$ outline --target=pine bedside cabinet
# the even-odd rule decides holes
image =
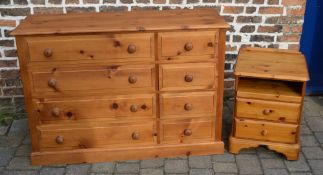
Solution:
[[[225,31],[229,26],[214,9],[205,9],[189,10],[146,11],[121,12],[28,16],[12,33],[16,38],[25,98],[28,114],[32,146],[31,160],[34,165],[61,163],[95,162],[190,155],[199,155],[223,153],[224,149],[221,133],[225,39]]]
[[[289,161],[298,159],[300,144],[299,136],[301,116],[306,84],[309,79],[305,58],[302,54],[296,51],[281,50],[275,49],[251,48],[245,48],[240,50],[235,68],[236,92],[233,127],[232,132],[229,142],[229,152],[237,154],[243,148],[256,147],[264,144],[269,149],[274,150],[285,155]]]

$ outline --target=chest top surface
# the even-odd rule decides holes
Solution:
[[[252,77],[272,79],[282,80],[297,81],[305,81],[309,80],[309,76],[305,59],[304,55],[296,51],[284,50],[273,49],[253,48],[245,48],[240,50],[234,74],[237,76],[248,77]]]
[[[148,31],[180,30],[197,29],[205,29],[226,28],[230,27],[221,16],[220,16],[215,9],[195,9],[193,10],[185,9],[183,10],[170,10],[160,11],[154,10],[123,12],[86,13],[72,14],[41,15],[32,15],[27,17],[11,34],[14,35],[25,35],[48,34],[60,34],[83,33],[115,32],[125,32]]]

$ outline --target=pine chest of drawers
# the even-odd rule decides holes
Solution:
[[[32,163],[36,165],[43,164],[93,162],[189,155],[215,154],[223,152],[223,143],[221,139],[221,129],[225,40],[225,30],[229,27],[215,10],[209,9],[191,10],[147,11],[58,15],[28,16],[12,33],[16,38],[32,143]]]
[[[300,52],[274,49],[250,48],[245,48],[240,50],[235,70],[236,82],[236,94],[234,118],[232,134],[230,141],[229,152],[237,154],[243,148],[256,147],[262,145],[266,146],[271,149],[286,155],[287,159],[292,160],[298,159],[300,147],[299,135],[301,116],[306,84],[309,77],[304,56]]]

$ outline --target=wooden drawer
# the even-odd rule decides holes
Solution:
[[[153,121],[146,121],[139,123],[108,123],[102,122],[78,124],[52,125],[38,126],[39,138],[39,144],[41,151],[50,150],[77,149],[92,148],[107,146],[126,146],[147,145],[155,143],[154,134],[154,127]]]
[[[201,60],[210,59],[215,59],[217,52],[217,39],[218,31],[209,31],[205,32],[167,32],[159,34],[159,41],[161,49],[160,60],[180,60],[197,59]]]
[[[299,119],[300,113],[300,104],[292,103],[277,102],[271,101],[255,100],[249,99],[237,98],[236,101],[237,105],[236,114],[237,117],[247,118],[251,118],[265,120],[269,120],[273,121],[284,122],[297,123]]]
[[[155,73],[155,65],[124,65],[122,66],[113,66],[81,67],[72,67],[52,68],[48,68],[32,70],[31,74],[33,85],[33,93],[49,92],[62,93],[67,93],[70,91],[96,91],[103,90],[107,91],[114,90],[126,90],[124,89],[133,90],[143,89],[150,90],[155,89],[154,77]]]
[[[154,53],[154,39],[153,34],[148,33],[144,34],[137,34],[120,34],[90,35],[68,36],[57,36],[35,37],[27,37],[26,39],[29,50],[29,61],[34,62],[77,60],[90,60],[131,61],[137,61],[148,60],[153,61]]]
[[[235,119],[235,137],[240,138],[268,141],[287,143],[296,143],[296,138],[298,127],[297,125],[289,124],[273,123],[261,121],[256,121],[244,119]]]
[[[191,116],[203,116],[215,114],[216,110],[216,92],[192,92],[190,93],[169,93],[161,94],[160,99],[160,109],[161,117],[179,117],[181,118]]]
[[[217,79],[216,64],[212,63],[189,63],[185,64],[164,64],[160,65],[159,72],[159,86],[160,90],[179,90],[200,89],[207,89],[216,88],[217,83]]]
[[[160,131],[161,143],[187,143],[208,142],[213,141],[214,139],[215,130],[214,125],[214,121],[213,121],[209,119],[189,119],[185,120],[161,120]]]
[[[34,100],[39,116],[39,117],[42,122],[59,121],[71,121],[87,119],[96,119],[98,118],[116,120],[124,119],[145,118],[150,118],[155,117],[155,94],[139,94],[137,95],[124,95],[105,97],[84,97],[76,98],[56,99]]]

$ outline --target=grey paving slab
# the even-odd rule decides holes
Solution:
[[[213,168],[214,172],[219,173],[238,173],[238,169],[236,163],[220,162],[214,162],[213,164]]]
[[[0,148],[0,166],[4,166],[8,165],[12,158],[13,158],[14,154],[14,152],[15,150],[11,148]]]
[[[37,170],[41,168],[41,166],[33,166],[32,167],[31,162],[29,157],[14,157],[10,162],[8,166],[7,165],[7,169],[16,170]]]
[[[18,156],[30,156],[31,152],[31,145],[22,145],[18,147],[16,152],[15,155]]]
[[[24,136],[20,135],[16,135],[14,136],[0,136],[0,147],[16,147],[20,145],[22,140],[23,140]]]
[[[264,171],[264,175],[289,175],[288,171],[285,169],[265,169]]]
[[[301,153],[299,156],[299,159],[295,161],[292,161],[284,160],[284,162],[287,168],[290,172],[300,172],[304,171],[302,172],[310,171],[310,169],[306,161],[304,156]]]
[[[212,168],[212,161],[211,156],[190,156],[189,159],[189,167],[192,168]]]
[[[140,175],[163,175],[164,173],[163,169],[161,168],[151,168],[149,169],[140,169]]]
[[[265,169],[280,168],[286,168],[283,160],[281,159],[261,159],[261,163],[263,168]]]
[[[213,155],[212,158],[213,162],[235,162],[235,158],[234,155],[227,152],[223,153],[225,154]]]
[[[297,173],[293,172],[289,174],[292,175],[313,175],[313,173],[309,172],[295,172]]]
[[[214,175],[214,171],[211,169],[190,169],[189,175]]]
[[[40,170],[40,175],[64,175],[65,171],[65,168],[44,168]]]
[[[12,124],[8,133],[9,136],[14,135],[26,135],[28,132],[28,123],[27,119],[22,119],[18,120],[14,120]]]
[[[180,159],[176,160],[165,160],[165,168],[164,168],[166,173],[187,173],[189,172],[188,161],[189,160],[183,160]]]
[[[312,135],[302,135],[301,137],[300,135],[301,141],[301,146],[319,146],[319,144],[315,137]]]
[[[24,144],[30,145],[31,143],[30,135],[28,135],[24,138],[23,143]]]
[[[157,158],[159,159],[155,159],[143,160],[140,162],[140,168],[158,168],[164,166],[164,162],[165,160],[161,158]]]
[[[8,130],[10,125],[6,126],[0,126],[0,135],[5,135],[6,134]]]
[[[116,166],[116,173],[139,173],[140,168],[139,167],[139,163],[129,163],[125,162],[127,163],[117,163]]]
[[[306,120],[310,129],[315,132],[323,132],[323,118],[319,117],[310,117],[306,118]]]
[[[66,168],[66,175],[87,175],[89,173],[90,165],[91,164],[77,164],[73,165],[68,165]]]
[[[263,147],[258,147],[257,149],[257,153],[260,158],[281,158],[282,156],[282,155],[274,151],[267,149],[269,148]]]
[[[317,175],[322,175],[323,173],[323,160],[309,160],[309,164],[312,169],[314,174]]]
[[[301,126],[301,135],[312,135],[313,134],[309,127],[305,124],[304,124],[302,125]]]
[[[15,171],[17,170],[13,171],[5,170],[7,171],[4,171],[2,175],[38,175],[39,173],[39,172],[35,170],[21,171]]]
[[[323,159],[323,151],[321,147],[303,147],[302,150],[304,154],[307,159]]]
[[[236,160],[240,175],[241,174],[263,174],[263,172],[261,168],[260,162],[257,156],[258,155],[237,155],[236,158]]]
[[[107,163],[96,163],[92,164],[91,171],[92,172],[101,173],[99,172],[109,173],[113,173],[115,169],[115,163],[110,163],[111,162]]]
[[[323,144],[323,132],[315,132],[314,134],[316,138],[320,144]]]

